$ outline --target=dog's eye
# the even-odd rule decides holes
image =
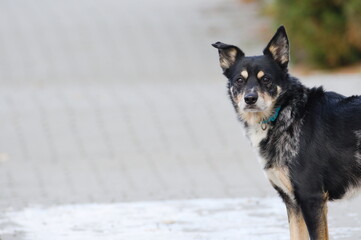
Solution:
[[[265,83],[270,83],[271,79],[269,77],[265,76],[262,78],[262,82]]]
[[[243,84],[245,82],[244,78],[241,77],[237,79],[236,82],[236,83]]]

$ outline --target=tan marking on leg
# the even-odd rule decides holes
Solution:
[[[260,79],[265,75],[263,71],[259,71],[257,74],[257,78]]]
[[[282,168],[280,168],[279,171],[279,178],[282,183],[287,190],[292,193],[293,193],[293,187],[290,180],[289,173],[288,169]]]
[[[325,193],[324,198],[324,203],[321,210],[320,215],[321,213],[318,231],[319,233],[319,239],[322,240],[327,240],[329,239],[328,230],[327,216],[328,210],[327,205],[328,195],[329,194]]]
[[[248,72],[245,70],[244,69],[241,73],[241,76],[245,79],[249,78],[248,77]]]
[[[287,208],[288,217],[289,219],[290,235],[290,239],[293,240],[307,240],[309,239],[309,235],[306,224],[301,211],[300,209],[291,208]]]
[[[293,194],[293,187],[290,180],[288,168],[278,167],[273,167],[268,169],[267,169],[266,173],[268,178],[271,182],[271,183],[279,188],[286,194],[291,198],[292,198]]]

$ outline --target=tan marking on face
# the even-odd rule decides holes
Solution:
[[[263,119],[262,115],[263,116],[262,112],[242,112],[240,115],[242,119],[250,125],[254,125],[259,124],[259,122]]]
[[[248,77],[248,72],[245,70],[244,69],[241,73],[241,76],[245,79],[249,78]]]
[[[287,209],[289,221],[290,233],[290,239],[293,240],[309,240],[309,235],[305,221],[302,213],[300,209],[296,209],[289,207]]]
[[[262,97],[267,105],[270,106],[277,100],[269,95],[270,94],[264,93],[260,93],[259,95]]]
[[[263,71],[259,71],[257,75],[257,78],[260,79],[265,75]]]
[[[274,107],[277,99],[280,95],[282,91],[281,87],[277,86],[277,96],[273,97],[266,93],[258,92],[257,92],[259,96],[258,103],[262,102],[262,105],[266,107],[264,111],[258,112],[247,112],[243,111],[242,106],[239,105],[239,109],[240,111],[238,112],[242,120],[246,122],[250,125],[257,125],[262,121],[269,118],[273,113],[274,115]],[[242,97],[237,98],[237,103],[240,103],[240,101],[243,101],[243,97],[244,95],[240,96]]]
[[[271,109],[273,108],[269,108],[264,111],[258,112],[241,112],[241,114],[240,115],[242,119],[250,125],[258,125],[263,119],[267,119],[271,114],[272,113]]]
[[[230,89],[231,95],[234,101],[238,104],[244,97],[244,93],[239,94],[235,95],[233,91],[234,87],[233,89],[233,85]]]
[[[258,97],[258,102],[262,102],[262,105],[266,107],[266,109],[262,111],[258,112],[242,112],[241,110],[240,117],[250,125],[254,125],[258,124],[265,119],[269,118],[273,113],[274,103],[275,105],[276,98],[273,98],[269,95],[265,93],[258,92],[259,98]]]

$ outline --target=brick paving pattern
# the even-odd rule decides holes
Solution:
[[[264,177],[253,152],[243,134],[226,94],[225,81],[218,66],[217,53],[209,44],[219,40],[243,46],[246,54],[259,54],[274,31],[268,20],[260,17],[257,5],[228,0],[145,1],[113,0],[46,1],[4,0],[0,5],[0,209],[19,208],[30,205],[48,205],[74,203],[138,201],[170,199],[251,197],[276,196]],[[360,94],[360,74],[346,76],[312,76],[305,79],[310,86],[316,83],[347,94]],[[346,208],[340,208],[335,211],[350,212],[357,207],[357,199]],[[347,80],[348,85],[339,84]]]

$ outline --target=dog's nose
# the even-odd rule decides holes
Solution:
[[[245,95],[244,99],[247,104],[252,104],[256,103],[256,102],[258,98],[258,94],[256,93],[249,93]]]

